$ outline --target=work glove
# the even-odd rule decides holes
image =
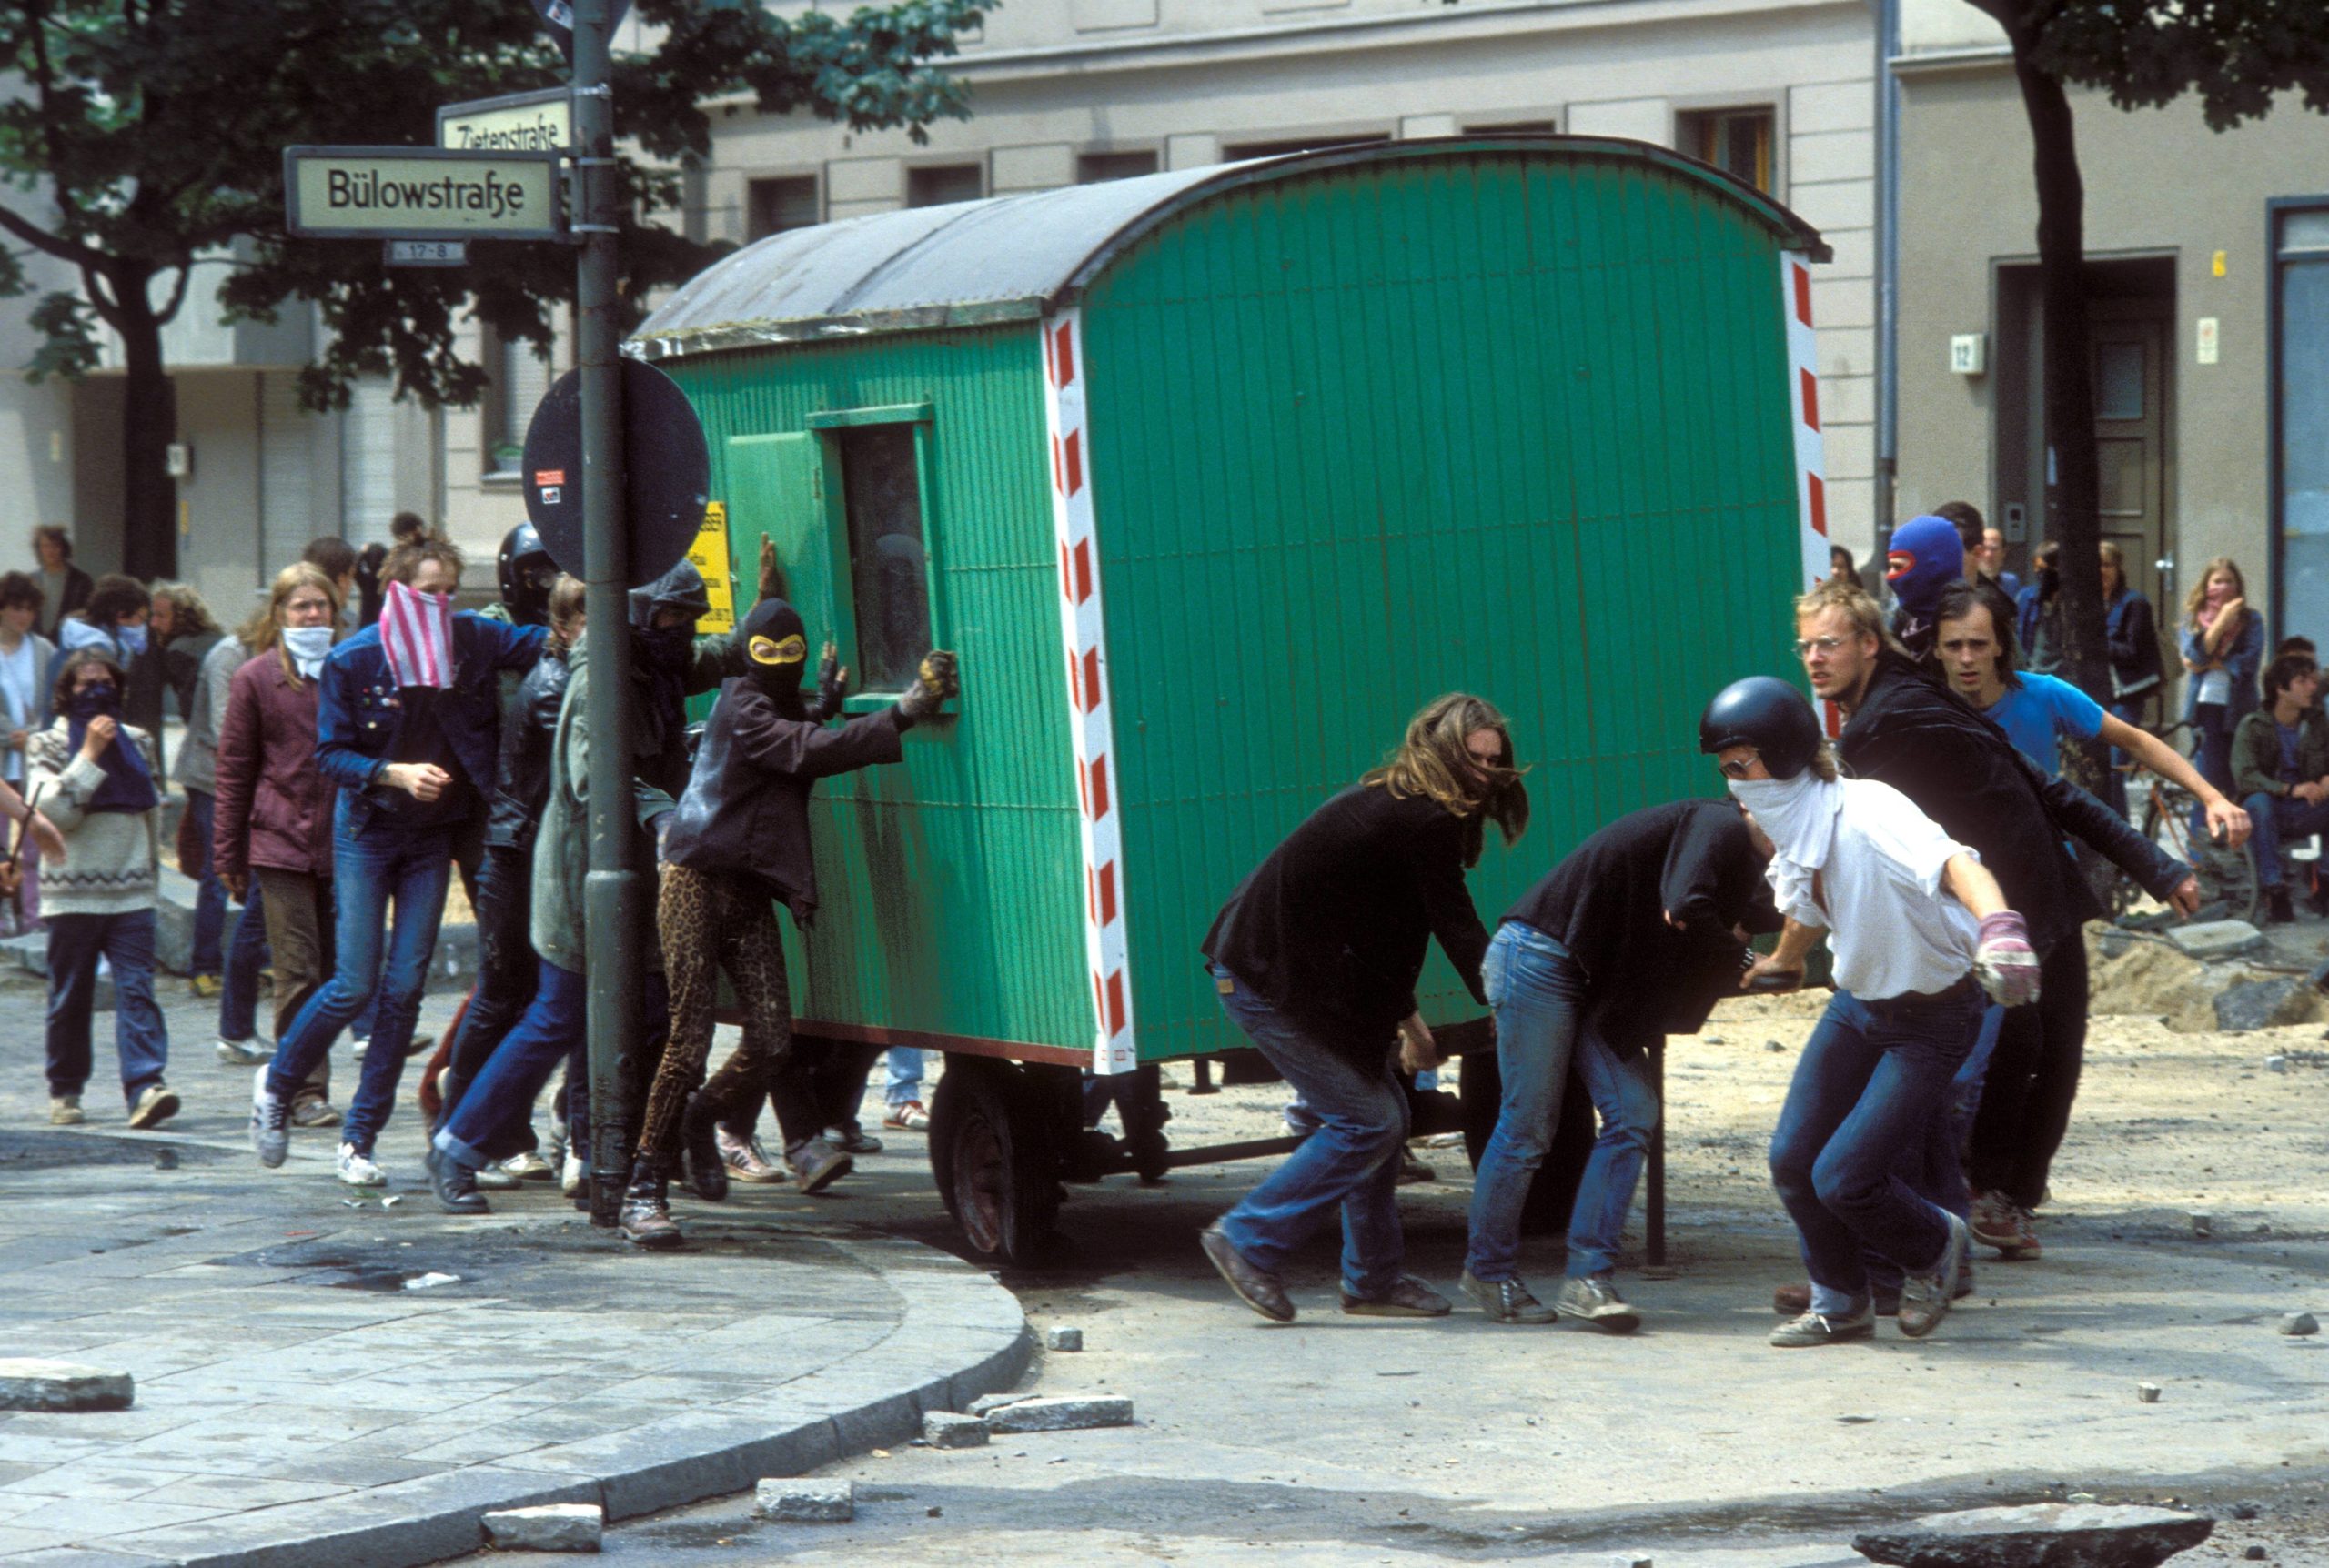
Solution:
[[[847,672],[839,662],[836,645],[828,640],[822,648],[817,678],[818,704],[821,713],[829,718],[839,712],[843,697]]]
[[[909,725],[934,715],[943,702],[960,694],[959,675],[954,654],[938,649],[923,657],[916,678],[898,702],[900,719]]]
[[[2024,920],[2018,912],[2005,910],[1986,917],[1981,922],[1974,965],[1975,977],[1991,1000],[2002,1006],[2014,1007],[2036,1001],[2040,994],[2040,961],[2032,946]]]

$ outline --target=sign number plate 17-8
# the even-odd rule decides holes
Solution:
[[[565,237],[559,157],[552,152],[457,152],[409,147],[299,146],[285,149],[287,230],[297,236],[318,238],[558,240]]]

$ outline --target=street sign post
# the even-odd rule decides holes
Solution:
[[[458,153],[428,148],[360,146],[294,146],[284,151],[287,229],[295,236],[316,238],[562,240],[566,238],[559,156],[547,152]]]
[[[437,110],[438,146],[440,149],[463,152],[566,152],[573,144],[573,100],[570,87],[557,87],[444,106]]]
[[[384,242],[384,264],[388,266],[455,267],[466,266],[468,262],[467,242],[459,240],[430,240],[390,239]]]

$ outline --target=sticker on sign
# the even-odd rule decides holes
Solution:
[[[459,239],[469,238],[563,239],[558,156],[549,153],[462,153],[406,147],[290,147],[284,152],[287,226],[294,236],[325,238]]]

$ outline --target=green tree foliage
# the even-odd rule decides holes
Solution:
[[[469,311],[505,337],[549,343],[552,313],[573,297],[573,255],[561,246],[474,243],[465,269],[387,269],[377,242],[291,240],[284,232],[281,149],[300,144],[432,145],[437,105],[560,85],[566,66],[527,0],[18,0],[0,8],[0,64],[18,83],[0,105],[0,236],[76,268],[81,287],[37,298],[29,317],[44,338],[29,374],[78,374],[96,363],[99,322],[120,337],[126,371],[126,567],[146,576],[174,568],[176,499],[162,460],[176,423],[160,331],[183,308],[213,308],[188,293],[195,261],[228,253],[236,263],[217,298],[228,319],[271,320],[283,308],[318,308],[328,343],[302,382],[311,406],[344,404],[353,377],[382,373],[424,401],[473,402],[486,376],[455,351],[456,327]],[[953,55],[956,32],[979,21],[983,0],[894,0],[842,15],[814,10],[786,19],[748,0],[639,0],[650,53],[616,56],[613,98],[630,204],[623,246],[626,299],[693,274],[717,254],[656,220],[679,206],[685,163],[709,151],[707,100],[724,97],[772,113],[811,112],[864,130],[904,126],[919,140],[930,121],[968,113],[963,87],[931,63]],[[26,292],[16,256],[0,265],[0,292]]]

